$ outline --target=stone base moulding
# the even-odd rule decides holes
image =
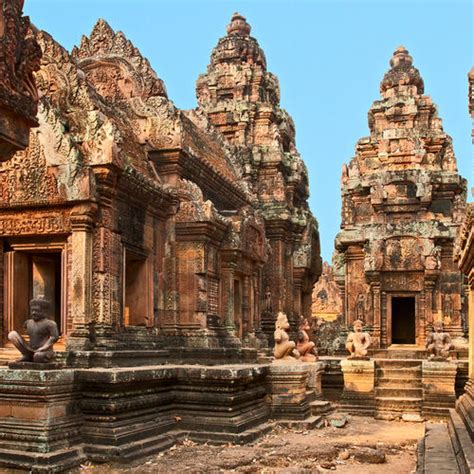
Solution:
[[[0,466],[14,467],[37,472],[55,472],[74,467],[87,460],[95,462],[125,462],[167,449],[179,439],[187,438],[195,441],[215,443],[248,443],[270,430],[276,422],[310,429],[322,420],[322,414],[312,415],[310,403],[317,395],[323,363],[296,364],[244,364],[213,366],[179,365],[152,365],[137,367],[95,368],[70,368],[47,370],[0,369]],[[312,382],[308,391],[308,373]]]
[[[446,418],[449,414],[449,409],[454,407],[456,398],[455,391],[455,383],[457,368],[456,363],[448,361],[423,361],[422,366],[423,405],[423,416],[430,418]]]
[[[67,370],[0,370],[0,433],[0,465],[39,472],[53,472],[74,467],[86,460],[81,434],[82,417],[77,405],[80,398],[75,371]]]
[[[344,388],[341,400],[341,409],[349,413],[356,414],[362,414],[373,415],[375,402],[374,388],[375,384],[375,364],[373,360],[355,360],[347,359],[341,361],[341,369],[343,373],[344,381]]]

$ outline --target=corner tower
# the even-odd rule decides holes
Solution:
[[[461,312],[461,278],[453,259],[453,244],[465,209],[466,181],[458,174],[451,137],[445,133],[435,105],[429,96],[424,95],[424,83],[407,50],[403,46],[396,49],[390,61],[390,67],[380,85],[381,99],[374,102],[368,113],[370,136],[359,140],[356,146],[356,156],[342,170],[342,217],[341,230],[336,239],[335,273],[344,298],[345,319],[348,324],[361,317],[372,329],[380,347],[399,344],[423,346],[426,334],[434,320],[442,319],[446,329],[454,336],[461,336],[463,332]]]
[[[319,234],[316,220],[310,212],[308,204],[309,190],[307,170],[295,146],[295,128],[291,117],[280,106],[280,93],[278,79],[271,73],[267,71],[266,58],[256,39],[250,36],[251,28],[243,16],[235,12],[227,28],[227,35],[220,39],[212,52],[207,72],[198,78],[197,89],[198,111],[206,114],[212,124],[225,138],[240,160],[243,170],[243,179],[254,196],[255,206],[259,208],[265,220],[266,234],[270,242],[271,256],[263,271],[263,286],[266,290],[266,296],[260,295],[267,311],[269,333],[273,333],[273,319],[277,311],[285,311],[293,322],[301,315],[311,317],[311,296],[313,284],[321,272]]]

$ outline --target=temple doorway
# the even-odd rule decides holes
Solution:
[[[55,248],[38,248],[33,246],[32,248],[25,247],[20,250],[12,250],[5,253],[4,285],[5,291],[5,323],[6,333],[11,330],[24,331],[23,323],[29,318],[29,301],[33,298],[44,297],[50,302],[50,311],[47,317],[57,323],[60,334],[65,335],[65,321],[64,316],[65,310],[63,298],[64,292],[63,251]]]
[[[391,319],[392,323],[392,344],[416,344],[416,326],[415,322],[416,318],[415,307],[415,297],[412,296],[408,297],[392,297]]]
[[[124,326],[153,326],[153,321],[152,278],[147,257],[125,249],[124,256]]]

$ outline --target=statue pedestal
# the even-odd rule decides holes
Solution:
[[[308,362],[304,364],[308,371],[307,390],[312,393],[311,398],[312,400],[319,399],[323,399],[322,390],[322,376],[324,372],[326,364],[320,361],[314,362]]]
[[[373,416],[375,407],[374,383],[375,381],[375,363],[371,360],[347,359],[341,361],[341,368],[343,373],[344,383],[344,388],[341,400],[341,409],[346,412],[353,414],[363,414]]]
[[[449,416],[449,409],[454,408],[456,399],[455,390],[455,381],[457,369],[456,363],[448,361],[428,361],[422,362],[423,411],[423,416],[430,418],[444,418]]]
[[[270,371],[268,397],[270,402],[272,418],[287,420],[304,420],[311,416],[309,403],[307,395],[308,371],[307,364],[300,363],[296,361],[287,361],[286,360],[273,362],[270,367]]]
[[[2,445],[0,451],[0,465],[36,472],[53,472],[74,467],[86,460],[80,431],[82,422],[78,408],[79,394],[74,371],[69,369],[57,370],[50,367],[46,370],[30,370],[24,366],[50,365],[52,364],[25,364],[22,369],[0,369],[0,429],[2,433]]]

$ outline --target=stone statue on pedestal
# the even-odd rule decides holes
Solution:
[[[289,336],[286,330],[290,328],[290,326],[286,314],[279,311],[275,325],[276,328],[274,334],[275,345],[274,348],[274,355],[275,359],[279,360],[284,359],[294,359],[299,358],[300,354],[295,348],[296,345],[294,341],[289,341]]]
[[[317,355],[317,351],[315,347],[315,342],[311,341],[308,333],[310,330],[310,326],[306,317],[300,320],[298,335],[298,340],[296,348],[300,355],[302,361],[309,362],[313,362],[318,359]]]
[[[429,355],[429,360],[436,360],[443,361],[449,359],[449,351],[454,348],[449,334],[443,331],[443,322],[440,320],[438,320],[433,323],[433,331],[429,335],[426,342],[426,349]]]
[[[55,354],[53,348],[54,343],[59,339],[59,334],[56,322],[49,320],[47,316],[50,307],[50,303],[42,297],[35,298],[30,301],[30,312],[31,318],[26,321],[24,325],[26,332],[29,337],[29,342],[28,344],[17,331],[12,331],[8,334],[8,338],[18,350],[22,353],[22,357],[15,362],[24,362],[47,363],[53,360]]]
[[[356,320],[353,325],[354,331],[349,333],[346,342],[346,347],[350,354],[349,359],[369,359],[367,356],[369,348],[371,344],[371,338],[368,332],[363,332],[363,322],[360,320]]]

